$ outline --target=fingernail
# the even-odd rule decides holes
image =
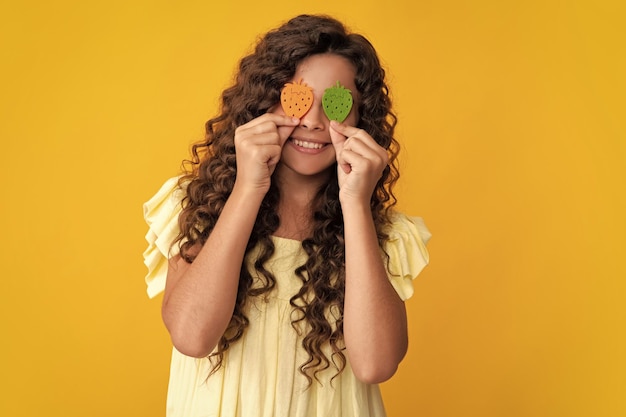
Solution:
[[[299,123],[300,120],[298,118],[292,117],[292,121],[295,123]]]

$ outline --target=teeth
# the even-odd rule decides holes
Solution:
[[[310,142],[293,139],[294,144],[301,147],[311,149],[320,149],[324,146],[323,144]]]

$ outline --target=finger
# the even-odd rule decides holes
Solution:
[[[282,150],[282,147],[277,145],[273,145],[269,150],[268,148],[267,159],[267,165],[270,169],[271,171],[277,165],[280,159]]]
[[[365,133],[362,129],[352,126],[347,125],[336,121],[330,121],[331,131],[335,131],[346,137],[356,136]]]
[[[283,146],[293,131],[300,123],[300,119],[282,114],[269,112],[256,119],[262,123],[266,122],[270,122],[274,124],[278,131],[280,142],[281,147]]]
[[[294,126],[294,127],[298,125],[300,121],[298,118],[287,116],[283,114],[273,113],[268,112],[257,118],[252,120],[249,124],[259,123],[270,122],[274,123],[274,125],[279,126]]]
[[[265,145],[281,145],[281,140],[279,135],[276,129],[272,130],[274,131],[260,133],[256,133],[252,134],[246,133],[241,134],[236,141],[236,145],[252,146]]]
[[[242,127],[237,132],[241,140],[251,139],[255,143],[260,144],[267,143],[278,144],[282,147],[295,128],[295,126],[278,126],[269,121],[251,126]]]
[[[286,115],[282,115],[274,113],[266,113],[271,121],[272,121],[278,126],[285,126],[294,128],[300,123],[300,119],[295,117],[291,117]]]
[[[345,140],[344,151],[349,150],[366,158],[373,161],[380,160],[385,160],[388,158],[387,151],[370,138],[366,139],[357,136],[353,136]]]
[[[351,172],[366,174],[368,177],[376,174],[378,179],[383,171],[386,164],[386,159],[381,157],[371,151],[365,155],[348,148],[344,148],[341,157],[345,164],[349,164],[351,168]]]
[[[345,146],[351,147],[358,142],[364,144],[381,157],[386,157],[387,153],[386,149],[378,144],[365,130],[355,127],[335,122],[331,122],[331,127],[335,126],[337,131],[341,131],[341,134],[347,137],[347,143]]]
[[[239,128],[237,132],[240,141],[250,139],[258,144],[269,143],[278,144],[282,147],[295,128],[295,126],[277,126],[273,121],[264,121],[266,122],[259,123],[249,126],[245,125]]]
[[[274,130],[278,127],[283,126],[291,126],[296,127],[299,123],[299,119],[297,119],[281,115],[268,113],[238,127],[237,131],[244,132],[261,133]]]

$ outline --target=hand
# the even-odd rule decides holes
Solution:
[[[371,197],[376,185],[389,161],[387,151],[377,143],[368,133],[361,129],[331,121],[330,136],[335,150],[338,166],[338,178],[340,190],[340,200],[353,199],[369,204]]]
[[[273,113],[267,113],[237,128],[235,132],[234,142],[236,150],[237,170],[237,175],[235,186],[244,187],[249,190],[256,191],[265,195],[269,189],[272,174],[280,158],[283,146],[288,138],[299,123],[299,119]]]

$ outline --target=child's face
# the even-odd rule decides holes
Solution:
[[[324,112],[322,105],[322,97],[326,89],[336,86],[337,80],[344,87],[351,91],[354,103],[350,112],[343,123],[348,125],[355,126],[358,120],[357,110],[359,98],[355,83],[355,70],[353,65],[346,59],[337,55],[329,54],[320,54],[308,57],[298,66],[291,82],[301,81],[313,89],[313,102],[310,109],[301,117],[300,122],[283,148],[281,159],[281,163],[292,170],[304,175],[314,175],[325,171],[335,163],[336,159],[329,132],[330,126],[330,121]],[[283,110],[279,104],[272,111],[276,113],[284,114]]]

